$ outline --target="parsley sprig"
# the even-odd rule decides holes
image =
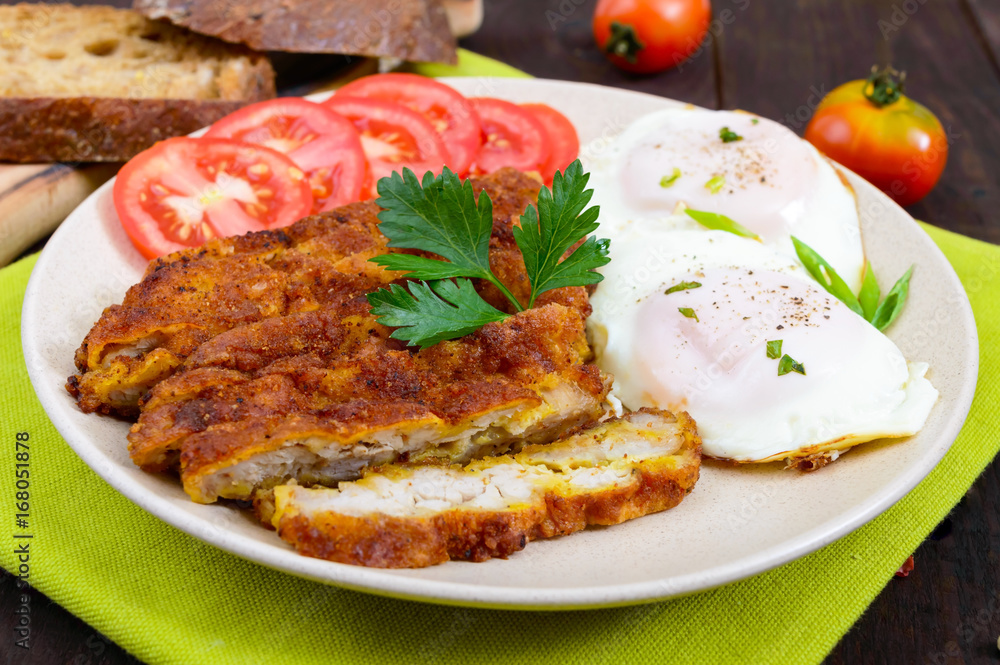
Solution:
[[[422,348],[467,335],[490,322],[501,321],[510,316],[490,305],[477,293],[470,279],[482,279],[496,286],[519,312],[526,308],[493,273],[489,265],[489,242],[492,231],[492,203],[485,191],[476,199],[470,181],[463,182],[446,167],[439,177],[427,172],[421,182],[409,168],[378,181],[380,231],[389,239],[388,247],[411,249],[436,254],[445,260],[407,254],[386,254],[369,260],[390,270],[403,271],[410,280],[406,286],[395,285],[368,294],[371,311],[383,325],[398,327],[391,336]],[[551,189],[542,187],[536,206],[528,206],[513,234],[522,255],[531,287],[527,308],[533,307],[540,294],[555,288],[593,284],[604,278],[593,270],[608,263],[609,240],[589,237],[567,256],[570,249],[598,227],[598,207],[586,208],[594,191],[585,189],[589,178],[577,160],[563,172],[556,173]]]

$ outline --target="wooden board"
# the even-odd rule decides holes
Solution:
[[[78,168],[69,165],[55,164],[27,165],[0,165],[0,266],[5,265],[55,229],[58,225],[83,199],[117,172],[119,164],[101,164]]]
[[[64,164],[0,164],[0,267],[7,264],[54,230],[79,203],[116,173],[121,164],[68,165]],[[287,95],[301,95],[338,88],[350,81],[377,71],[379,61],[368,58],[345,58],[338,56],[316,55],[295,56],[280,55],[275,58],[281,93]]]

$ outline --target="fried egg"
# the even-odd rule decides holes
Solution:
[[[855,292],[860,288],[865,263],[856,198],[835,168],[815,148],[779,123],[744,112],[691,109],[665,110],[644,116],[631,125],[615,141],[606,155],[588,160],[595,192],[594,203],[601,204],[602,236],[613,238],[635,221],[652,220],[675,229],[697,228],[693,219],[672,215],[681,202],[692,209],[724,214],[760,236],[766,244],[792,258],[797,257],[790,236],[796,236],[824,257]]]
[[[697,423],[706,455],[743,462],[763,462],[820,455],[826,456],[876,438],[909,436],[920,430],[938,396],[926,377],[927,364],[907,361],[893,342],[816,283],[794,260],[760,243],[722,231],[679,230],[647,220],[621,232],[612,243],[612,262],[601,270],[604,277],[592,298],[593,313],[587,323],[599,367],[615,376],[613,394],[626,408],[655,407],[688,411]]]

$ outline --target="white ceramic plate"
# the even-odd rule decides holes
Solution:
[[[536,542],[508,559],[480,563],[452,562],[427,569],[390,571],[362,568],[302,557],[240,510],[224,505],[198,505],[189,500],[175,478],[144,473],[132,465],[126,451],[126,423],[80,412],[62,386],[73,371],[73,352],[106,305],[120,302],[127,288],[139,280],[146,264],[127,239],[115,216],[110,182],[85,201],[49,240],[30,279],[23,312],[23,342],[26,362],[35,390],[53,423],[80,457],[118,491],[157,517],[198,538],[237,555],[280,570],[327,583],[387,595],[463,605],[546,609],[630,604],[690,593],[742,579],[805,555],[858,528],[894,504],[937,464],[959,433],[972,399],[978,370],[978,347],[973,315],[959,280],[943,255],[911,217],[868,184],[852,176],[859,197],[866,250],[879,275],[893,279],[915,263],[909,304],[889,332],[908,359],[930,362],[930,379],[942,395],[921,434],[908,440],[868,444],[846,454],[840,461],[812,474],[782,471],[779,464],[736,468],[706,463],[696,489],[678,508],[612,527],[591,529],[569,537]],[[497,96],[516,102],[542,101],[564,112],[579,129],[584,155],[599,156],[607,140],[640,115],[679,104],[668,99],[598,86],[539,80],[505,79],[456,79],[447,81],[465,94]]]

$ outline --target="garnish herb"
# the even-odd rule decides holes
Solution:
[[[878,330],[883,331],[895,320],[902,310],[908,295],[909,282],[913,269],[912,265],[903,276],[896,282],[883,301],[878,307],[870,321]]]
[[[716,213],[695,210],[689,209],[685,209],[685,213],[703,226],[710,229],[725,231],[736,235],[761,241],[759,236],[736,222],[727,216]]]
[[[898,316],[905,304],[908,294],[909,281],[912,274],[913,266],[896,282],[883,301],[879,304],[880,291],[871,265],[866,262],[862,286],[856,297],[832,267],[816,252],[793,236],[792,240],[799,258],[813,277],[830,293],[839,299],[881,331],[885,330]]]
[[[777,359],[782,356],[781,351],[783,340],[766,341],[766,351],[768,359]]]
[[[399,327],[391,336],[425,348],[444,340],[457,338],[472,333],[488,323],[504,320],[510,316],[494,308],[479,296],[470,280],[464,278],[453,281],[445,279],[428,282],[413,281],[408,284],[409,291],[396,284],[390,285],[389,290],[382,289],[367,295],[373,314],[380,317],[379,322],[386,326]]]
[[[802,375],[806,375],[806,374],[803,364],[800,363],[791,358],[789,355],[785,354],[780,358],[778,369],[778,376],[782,376],[792,372],[796,372]]]
[[[856,313],[863,316],[863,311],[858,299],[843,280],[826,260],[804,243],[792,236],[792,240],[798,257],[811,275],[832,295],[840,300]]]
[[[723,127],[719,133],[720,138],[724,143],[728,143],[741,140],[743,139],[743,137],[732,131],[727,127]]]
[[[672,186],[679,178],[682,174],[680,168],[674,167],[670,176],[665,175],[660,179],[659,183],[660,187],[664,188],[668,188]]]
[[[670,287],[664,291],[665,296],[676,292],[688,290],[701,287],[701,283],[683,281]]]
[[[757,118],[753,118],[752,117],[751,122],[753,125],[757,125],[759,123],[759,119]]]
[[[694,309],[686,307],[681,307],[677,309],[682,315],[688,318],[693,318],[696,322],[700,322]]]
[[[880,296],[880,289],[877,283],[871,264],[866,261],[864,269],[864,275],[862,285],[858,295],[858,300],[862,310],[862,314],[866,320],[871,321],[878,307]]]
[[[489,269],[489,241],[492,231],[492,201],[484,191],[476,202],[470,181],[463,182],[447,167],[439,177],[427,172],[421,182],[410,169],[402,171],[378,181],[380,230],[389,239],[388,247],[412,249],[437,254],[446,261],[407,254],[385,254],[369,260],[390,270],[404,271],[411,280],[405,287],[396,285],[367,294],[372,311],[383,325],[399,327],[391,336],[422,348],[469,334],[488,323],[509,317],[480,298],[469,278],[483,279],[495,285],[519,312],[525,308]],[[557,287],[593,285],[604,278],[593,270],[608,263],[608,240],[590,237],[563,259],[572,246],[597,228],[598,207],[585,209],[594,192],[584,189],[589,178],[578,160],[554,177],[552,189],[541,188],[536,206],[529,206],[521,217],[521,226],[514,229],[514,239],[522,253],[531,287],[527,308],[532,307],[540,294]]]
[[[716,194],[720,192],[725,185],[725,180],[724,176],[715,176],[705,183],[705,188],[709,190],[711,194]]]

